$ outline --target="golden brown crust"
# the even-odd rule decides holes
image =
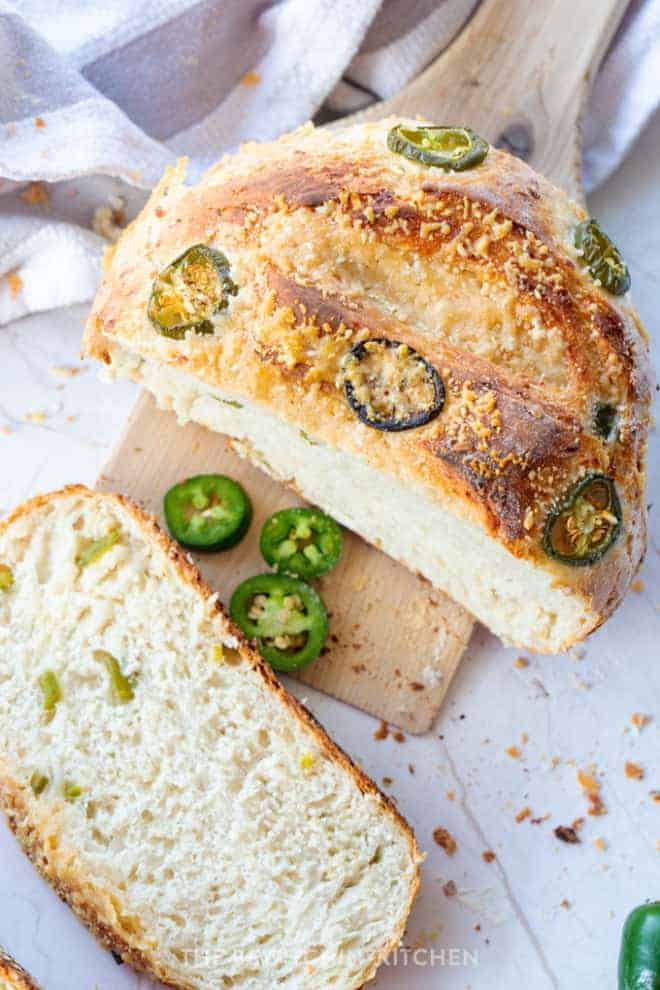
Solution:
[[[13,990],[40,990],[39,986],[25,970],[7,953],[0,946],[0,980],[5,981],[2,985]]]
[[[521,161],[492,148],[483,164],[468,172],[447,174],[405,161],[387,150],[385,139],[391,120],[330,136],[308,129],[269,145],[251,146],[219,163],[193,188],[182,187],[182,170],[168,174],[138,221],[120,243],[99,292],[86,332],[84,351],[112,364],[113,350],[121,346],[153,362],[181,368],[202,381],[268,405],[275,415],[295,422],[330,445],[354,452],[403,479],[413,478],[455,511],[478,523],[513,554],[548,570],[556,584],[582,598],[595,626],[616,606],[640,563],[646,540],[644,490],[649,394],[646,337],[630,301],[610,296],[591,279],[573,247],[575,227],[585,212]],[[353,342],[375,335],[407,342],[434,364],[443,377],[448,396],[441,416],[409,434],[379,435],[360,424],[345,402],[339,374],[341,359]],[[185,247],[201,241],[223,248],[241,287],[217,334],[174,342],[158,337],[145,319],[145,308],[154,276]],[[624,535],[598,565],[573,569],[548,559],[542,548],[543,528],[553,502],[590,470],[613,477],[624,509]],[[618,439],[605,441],[594,429],[594,408],[601,400],[617,407],[619,419]],[[449,304],[436,328],[430,315],[445,295]],[[470,306],[481,332],[471,336]],[[419,285],[418,301],[406,285]]]
[[[419,866],[422,856],[411,828],[394,804],[330,737],[307,708],[287,692],[268,665],[229,618],[216,594],[205,582],[191,557],[167,536],[152,515],[121,494],[97,493],[82,485],[69,485],[57,491],[37,496],[21,504],[0,522],[0,536],[16,521],[60,500],[73,496],[114,502],[130,515],[142,530],[145,539],[161,547],[173,564],[178,576],[205,601],[211,599],[215,613],[222,620],[226,633],[237,638],[240,655],[260,676],[283,705],[308,729],[323,752],[351,776],[362,793],[373,795],[407,839],[411,858],[416,867],[409,900],[400,928],[378,958],[374,959],[366,978],[370,979],[387,954],[398,945],[403,935],[406,920],[419,890],[420,878]],[[154,954],[140,949],[128,940],[127,934],[110,924],[101,914],[99,898],[90,885],[64,879],[58,872],[52,851],[48,850],[47,837],[38,823],[32,820],[20,786],[11,776],[0,760],[0,806],[23,849],[39,872],[88,927],[101,943],[136,969],[147,973],[176,990],[195,990],[194,986],[172,981],[171,975],[158,964]]]

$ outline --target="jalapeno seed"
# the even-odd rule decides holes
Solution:
[[[164,512],[168,528],[172,536],[184,546],[194,549],[212,551],[229,549],[238,543],[248,530],[252,517],[252,506],[248,495],[239,483],[226,476],[214,474],[194,476],[172,487],[166,494],[164,500]]]
[[[613,480],[603,475],[593,473],[588,475],[571,488],[557,508],[549,514],[544,533],[544,550],[553,558],[573,566],[585,566],[597,562],[614,543],[621,529],[622,511]]]
[[[325,642],[328,630],[328,618],[325,606],[319,594],[303,580],[283,574],[263,574],[248,579],[236,588],[230,601],[230,615],[248,638],[256,640],[260,653],[276,670],[291,671],[303,666],[317,657]]]
[[[340,527],[333,519],[317,509],[299,507],[280,510],[269,517],[262,528],[260,539],[260,549],[265,560],[278,571],[288,573],[308,579],[327,573],[338,561],[342,548],[342,536]]]
[[[188,331],[203,334],[213,333],[214,328],[212,318],[228,306],[231,296],[237,295],[238,287],[230,277],[230,265],[224,254],[203,244],[199,244],[190,248],[163,270],[153,284],[147,312],[150,320],[157,332],[164,336],[175,339],[182,339]]]
[[[401,431],[424,425],[439,414],[444,404],[445,389],[437,370],[410,346],[398,341],[382,338],[373,338],[356,344],[345,356],[342,365],[345,395],[348,403],[364,424],[383,431]]]
[[[457,126],[428,126],[399,124],[389,131],[387,141],[390,150],[411,160],[447,171],[463,171],[479,165],[486,157],[490,147],[487,141],[467,127]]]
[[[594,219],[589,219],[576,226],[574,246],[580,251],[592,278],[598,281],[606,290],[615,295],[622,295],[630,289],[631,280],[629,270],[619,250]]]

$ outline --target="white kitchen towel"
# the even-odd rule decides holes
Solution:
[[[229,148],[248,138],[270,139],[320,113],[322,120],[358,109],[399,89],[446,47],[480,0],[162,0],[117,0],[103,4],[77,0],[0,0],[0,193],[0,323],[34,311],[85,300],[94,292],[104,238],[90,229],[93,206],[123,185],[147,191],[176,154],[189,154],[193,177]],[[599,77],[586,127],[585,174],[587,189],[605,178],[618,164],[660,101],[660,0],[633,0]],[[144,193],[128,194],[129,212],[141,204]],[[96,229],[105,233],[113,227],[103,216]],[[114,219],[122,213],[115,203]]]

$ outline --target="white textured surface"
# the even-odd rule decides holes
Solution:
[[[651,546],[641,574],[645,590],[631,594],[612,620],[572,657],[534,659],[522,670],[513,666],[518,651],[505,649],[478,629],[434,732],[420,739],[373,741],[375,723],[368,717],[305,688],[309,704],[333,735],[376,779],[393,778],[391,789],[429,854],[406,942],[423,948],[382,971],[373,985],[381,990],[507,990],[519,984],[534,990],[596,990],[613,985],[620,926],[628,909],[660,890],[660,805],[650,801],[649,790],[660,787],[660,668],[658,664],[660,633],[660,463],[655,432],[651,438]],[[15,431],[11,436],[1,436],[0,508],[4,510],[28,495],[70,481],[92,481],[130,406],[133,389],[125,384],[100,388],[91,369],[71,379],[51,375],[49,365],[76,363],[83,307],[30,319],[0,331],[0,420]],[[3,825],[0,829],[0,938],[49,990],[145,990],[148,983],[112,961],[33,872]],[[660,323],[657,301],[660,290],[660,119],[656,119],[625,165],[594,198],[591,209],[620,244],[632,267],[634,297],[660,348]],[[607,816],[586,817],[587,802],[577,783],[576,767],[598,766]],[[553,836],[553,827],[586,816],[581,845],[563,845]],[[451,859],[432,842],[432,830],[442,824],[457,838],[458,852]],[[515,813],[527,804],[535,817],[552,816],[539,825],[515,822]],[[646,768],[642,781],[626,778],[623,764],[630,758]],[[639,732],[629,725],[632,712],[650,713],[655,720]],[[24,413],[41,410],[48,412],[43,425],[22,423]],[[455,880],[459,896],[445,897],[442,885]],[[523,752],[520,760],[509,757],[505,749],[515,742]],[[489,865],[480,856],[489,847],[498,855]],[[597,835],[608,845],[602,853],[592,843]]]

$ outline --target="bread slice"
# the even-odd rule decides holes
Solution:
[[[7,953],[0,947],[0,990],[39,990],[38,986],[24,969]]]
[[[174,987],[190,990],[297,988],[347,990],[361,986],[400,939],[418,887],[420,855],[411,830],[392,805],[285,689],[226,617],[217,598],[188,559],[141,510],[122,497],[71,487],[21,505],[0,528],[0,563],[6,576],[0,594],[0,799],[11,826],[37,868],[105,944],[131,964]],[[124,689],[113,689],[109,657],[117,660]],[[118,537],[95,546],[111,532]]]
[[[109,377],[129,376],[149,389],[162,407],[233,437],[240,452],[457,600],[498,635],[527,649],[553,653],[584,637],[614,611],[638,566],[646,545],[645,462],[648,422],[647,338],[627,295],[612,296],[593,278],[575,241],[585,211],[518,159],[492,147],[481,164],[464,172],[448,172],[403,158],[388,147],[388,131],[400,121],[391,119],[327,132],[309,126],[270,144],[250,144],[219,162],[194,187],[185,185],[185,162],[168,171],[143,211],[113,250],[87,326],[83,351],[104,361]],[[350,350],[373,338],[407,345],[434,367],[444,386],[444,404],[437,416],[413,428],[390,433],[364,424],[346,399],[346,359]],[[150,319],[149,302],[157,276],[188,249],[200,243],[223,253],[229,268],[233,291],[203,333],[187,332],[179,340],[161,336]],[[618,493],[622,523],[608,551],[585,567],[549,557],[544,539],[549,520],[583,478],[594,473],[608,476]],[[604,435],[596,415],[604,408],[615,427]]]

